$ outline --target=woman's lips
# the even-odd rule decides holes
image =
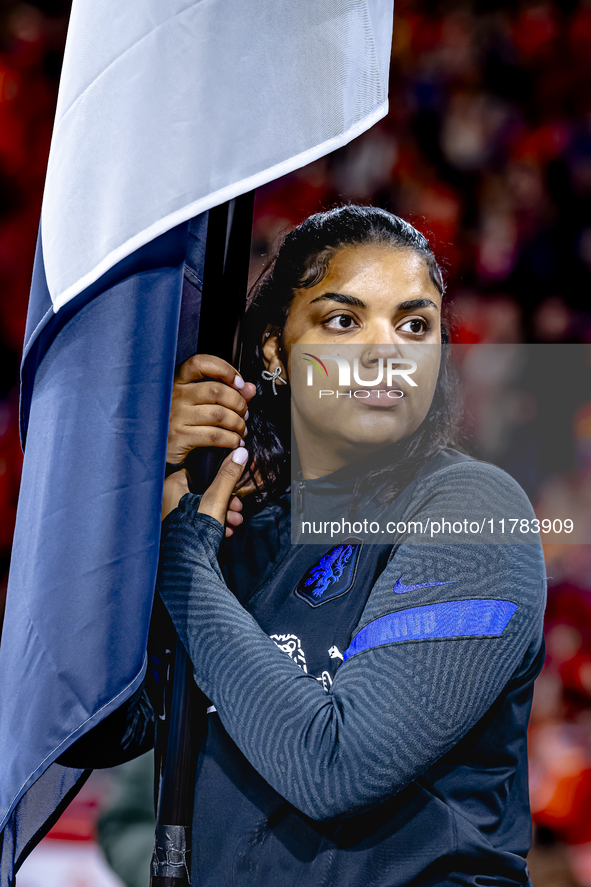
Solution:
[[[377,406],[386,408],[391,407],[401,402],[404,398],[404,393],[401,389],[376,386],[372,388],[367,388],[351,389],[351,393],[353,398],[360,403],[369,406]]]

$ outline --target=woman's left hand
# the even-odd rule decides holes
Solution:
[[[223,462],[213,482],[202,496],[198,511],[210,515],[221,523],[226,525],[225,535],[229,537],[233,534],[234,528],[242,524],[243,518],[240,513],[242,509],[242,501],[236,496],[232,495],[234,488],[242,476],[248,456],[247,450],[241,446],[234,450]],[[163,519],[176,507],[184,494],[189,492],[187,471],[183,469],[173,473],[165,480],[163,496]]]

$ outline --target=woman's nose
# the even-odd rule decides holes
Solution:
[[[388,343],[382,341],[380,344],[370,343],[363,349],[363,353],[361,357],[361,362],[363,366],[369,368],[381,358],[384,359],[395,357],[400,357],[396,341],[392,337],[392,341]]]

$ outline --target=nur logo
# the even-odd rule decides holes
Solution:
[[[395,376],[403,377],[410,387],[418,387],[416,382],[410,376],[417,370],[417,364],[414,360],[390,357],[385,359],[381,357],[376,360],[376,378],[369,380],[360,378],[359,358],[353,358],[353,379],[356,384],[365,388],[370,388],[381,384],[385,374],[387,387],[393,387]],[[328,371],[323,361],[332,360],[336,362],[338,369],[338,386],[343,387],[351,387],[351,367],[348,359],[338,355],[323,355],[319,357],[309,353],[303,353],[303,359],[308,363],[307,374],[307,385],[312,387],[314,367],[318,370],[321,376],[328,377]],[[399,365],[406,365],[407,369],[401,369]]]
[[[328,372],[325,365],[321,359],[309,353],[303,352],[303,358],[309,365],[307,369],[307,385],[310,386],[313,384],[313,369],[315,368],[319,371],[320,375],[328,376]]]

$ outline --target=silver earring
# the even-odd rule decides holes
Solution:
[[[262,371],[262,378],[272,383],[273,394],[277,396],[276,383],[279,382],[283,384],[287,384],[286,380],[282,378],[283,367],[277,366],[275,370],[272,372],[265,370]]]

